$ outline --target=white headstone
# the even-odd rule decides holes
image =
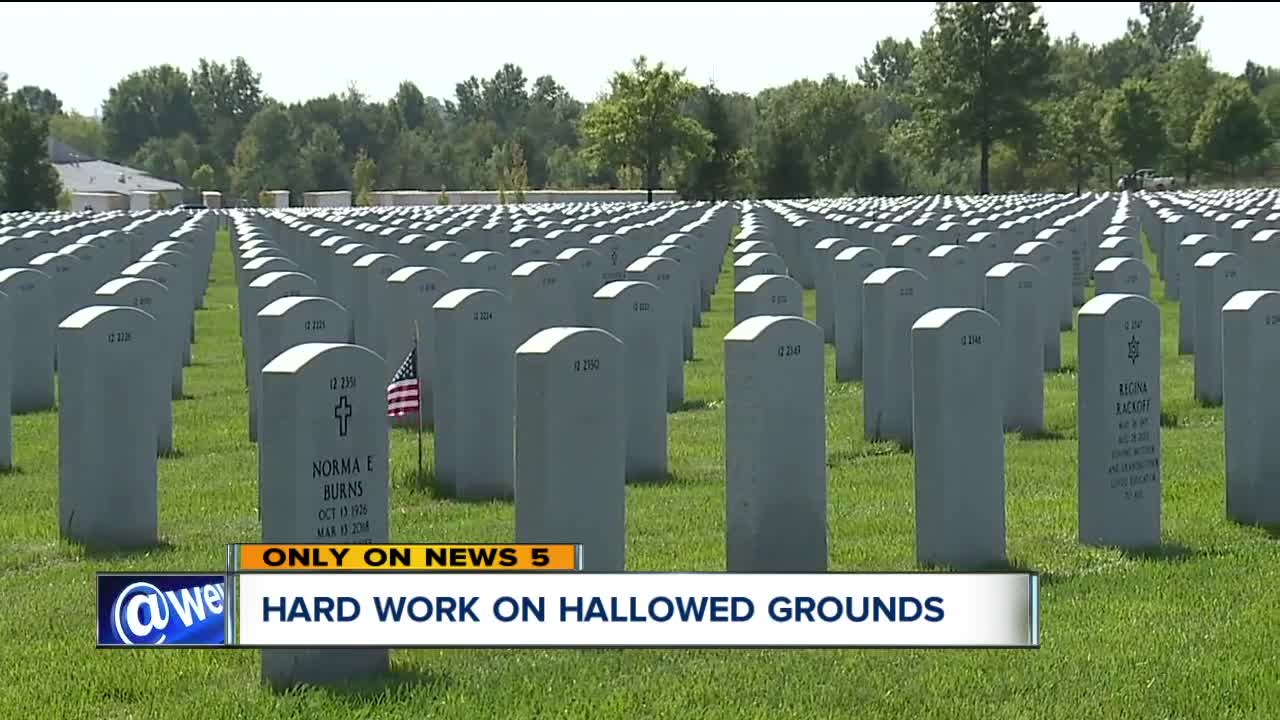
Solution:
[[[491,289],[498,291],[509,299],[511,295],[511,269],[508,257],[492,251],[475,251],[462,257],[458,270],[459,278],[454,285],[460,288],[465,287]]]
[[[1001,381],[999,390],[1003,396],[1004,429],[1030,434],[1044,431],[1044,390],[1042,324],[1044,320],[1040,307],[1043,297],[1039,285],[1041,278],[1039,271],[1030,263],[1000,263],[987,271],[985,308],[1000,324],[1001,338],[1001,356],[998,361]]]
[[[1151,298],[1150,279],[1150,272],[1145,263],[1136,259],[1124,257],[1112,257],[1101,261],[1094,269],[1095,287],[1095,294],[1117,293],[1126,294],[1135,294]]]
[[[666,362],[669,356],[664,346],[670,339],[670,334],[663,331],[660,313],[662,291],[651,283],[634,281],[617,281],[606,285],[595,293],[592,325],[608,331],[623,343],[622,401],[625,407],[626,443],[626,474],[628,481],[664,480],[667,472]]]
[[[734,324],[739,324],[749,318],[761,315],[788,316],[803,317],[803,290],[796,280],[786,275],[757,275],[748,278],[734,288],[733,300],[734,306]]]
[[[160,336],[163,326],[158,316],[162,314],[159,310],[168,299],[167,289],[157,281],[143,278],[118,278],[109,281],[95,291],[94,298],[95,305],[133,307],[147,313],[152,319],[150,338],[145,346],[148,356],[147,374],[144,383],[154,409],[152,416],[156,437],[155,452],[165,456],[174,451],[173,417],[171,399],[171,379],[172,357],[161,350],[162,342]]]
[[[1002,354],[1002,329],[994,317],[975,308],[941,308],[925,314],[912,327],[912,378],[915,491],[916,550],[918,564],[966,569],[990,567],[1006,561],[1003,413],[999,373]]]
[[[0,292],[0,470],[6,470],[13,467],[13,452],[11,399],[13,380],[14,319],[12,313],[12,305],[7,294]]]
[[[834,278],[836,258],[853,244],[842,238],[825,238],[813,246],[813,261],[815,285],[815,295],[817,324],[823,331],[825,343],[835,343],[835,312],[836,300],[834,296]],[[785,268],[779,272],[774,274],[785,274]]]
[[[511,273],[511,301],[515,330],[514,341],[518,346],[542,330],[552,327],[572,325],[576,322],[576,310],[573,303],[573,288],[569,279],[558,263],[542,261],[530,261],[522,264]]]
[[[1069,292],[1064,296],[1062,280],[1064,279],[1060,254],[1052,244],[1043,242],[1030,242],[1020,245],[1015,251],[1013,257],[1014,261],[1032,264],[1040,273],[1040,287],[1042,294],[1040,306],[1042,312],[1041,327],[1043,335],[1043,370],[1058,370],[1061,366],[1061,348],[1060,307],[1065,298],[1069,304]]]
[[[1147,297],[1107,293],[1091,300],[1079,311],[1078,426],[1079,430],[1078,459],[1079,485],[1078,509],[1079,539],[1083,544],[1134,549],[1160,544],[1161,487],[1160,422],[1160,310]]]
[[[390,541],[389,445],[383,360],[366,348],[346,344],[308,343],[284,351],[263,368],[258,472],[263,543],[385,543]],[[301,684],[331,684],[379,675],[390,669],[387,649],[269,649],[262,650],[262,674],[268,685],[279,687]]]
[[[972,250],[962,245],[942,245],[931,251],[922,261],[924,268],[917,268],[929,279],[931,303],[933,307],[967,307],[980,308],[982,304],[983,290],[982,279],[977,267],[971,263]]]
[[[413,347],[416,335],[419,349],[418,362],[419,398],[423,427],[434,428],[433,409],[433,389],[435,385],[435,354],[433,349],[436,343],[433,305],[453,287],[452,281],[442,270],[430,267],[411,266],[398,269],[388,277],[389,303],[387,315],[388,356],[386,360],[389,372],[394,374]],[[416,427],[418,422],[417,413],[408,413],[398,417],[395,424]]]
[[[435,427],[436,482],[443,494],[467,499],[510,498],[513,492],[514,457],[512,448],[514,413],[513,322],[511,304],[506,295],[491,289],[463,288],[448,292],[434,306],[436,341],[434,348],[436,376],[433,395]]]
[[[728,572],[825,572],[827,568],[827,498],[824,345],[820,327],[801,317],[756,316],[734,327],[725,337],[726,564]]]
[[[1248,287],[1247,277],[1248,273],[1244,257],[1235,253],[1209,253],[1200,257],[1194,266],[1196,295],[1194,305],[1187,308],[1197,314],[1195,325],[1194,383],[1196,400],[1205,405],[1220,405],[1223,400],[1223,336],[1222,315],[1224,305],[1235,295]]]
[[[599,266],[601,255],[594,250],[586,248],[569,248],[559,253],[555,259],[562,267],[569,281],[573,286],[573,297],[575,312],[575,324],[587,325],[591,323],[593,295],[601,285]]]
[[[1224,305],[1222,313],[1222,347],[1226,496],[1226,514],[1233,521],[1247,524],[1280,525],[1280,446],[1275,440],[1280,416],[1280,385],[1275,369],[1275,358],[1280,355],[1280,292],[1251,290],[1238,293]]]
[[[27,413],[54,408],[54,318],[55,308],[49,276],[38,270],[27,268],[0,269],[0,292],[8,295],[13,321],[11,347],[13,353],[11,407],[12,413]]]
[[[353,263],[354,280],[353,284],[357,297],[349,309],[355,334],[355,343],[371,349],[387,363],[389,372],[393,372],[402,358],[391,358],[390,353],[390,342],[387,318],[390,313],[390,290],[388,278],[405,264],[402,259],[394,255],[383,253],[375,253],[362,256]]]
[[[667,356],[665,366],[667,381],[667,408],[672,412],[680,410],[684,404],[684,389],[683,344],[684,328],[692,322],[686,310],[686,301],[679,294],[684,286],[679,275],[679,267],[676,261],[659,257],[642,257],[627,267],[627,276],[629,280],[648,282],[658,287],[662,294],[658,309],[662,330],[668,338],[664,345]]]
[[[516,429],[515,540],[520,543],[581,543],[583,569],[590,572],[622,572],[625,567],[625,445],[626,435],[623,351],[622,341],[602,329],[561,327],[541,331],[516,349]]]
[[[911,327],[928,309],[928,290],[924,276],[917,271],[906,268],[881,268],[872,272],[864,283],[863,326],[863,394],[864,436],[869,440],[892,440],[909,447],[912,441],[911,348]]]
[[[1178,248],[1178,295],[1180,303],[1178,338],[1178,354],[1193,354],[1195,344],[1195,324],[1196,314],[1194,310],[1196,295],[1194,266],[1202,255],[1212,252],[1219,252],[1224,250],[1222,243],[1216,236],[1204,234],[1192,234],[1183,239]]]
[[[835,379],[842,382],[862,379],[863,367],[863,318],[864,282],[871,273],[883,266],[881,255],[875,248],[855,246],[847,248],[836,256],[832,278],[835,298],[834,314],[835,332]]]

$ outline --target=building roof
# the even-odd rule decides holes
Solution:
[[[183,190],[183,185],[154,177],[143,171],[93,157],[51,137],[48,144],[50,158],[60,178],[63,188],[74,193],[101,193],[108,192],[126,194],[137,191],[158,192],[174,192]]]

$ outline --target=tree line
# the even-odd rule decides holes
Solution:
[[[288,104],[265,95],[259,74],[240,56],[226,63],[203,59],[189,72],[167,64],[134,71],[110,89],[99,119],[68,113],[52,91],[27,85],[10,93],[0,79],[0,208],[52,208],[57,202],[56,176],[51,187],[43,152],[45,132],[87,153],[120,162],[198,190],[216,190],[254,204],[262,190],[352,190],[361,204],[377,189],[498,189],[505,200],[520,201],[528,188],[672,188],[688,199],[1081,190],[1113,187],[1117,174],[1152,166],[1185,179],[1259,172],[1276,164],[1280,123],[1280,70],[1249,62],[1239,76],[1217,72],[1196,41],[1203,23],[1190,2],[1141,2],[1124,35],[1097,46],[1071,36],[1052,40],[1036,2],[937,3],[932,24],[918,39],[884,37],[849,77],[833,74],[747,95],[694,84],[682,70],[642,57],[610,78],[609,92],[587,103],[573,97],[549,74],[530,80],[519,65],[505,64],[489,77],[468,77],[445,99],[430,97],[406,80],[387,102],[374,101],[353,85],[342,93]]]

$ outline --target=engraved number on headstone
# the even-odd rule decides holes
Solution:
[[[349,420],[353,412],[353,409],[348,400],[348,396],[342,395],[339,400],[334,409],[334,416],[338,424],[338,432],[340,437],[347,437]]]
[[[1268,315],[1265,320],[1265,325],[1270,326],[1276,325],[1280,325],[1280,315]]]
[[[914,288],[901,288],[899,292],[899,296],[914,296]]]
[[[977,335],[969,334],[961,337],[961,346],[973,346],[982,344],[982,335]]]
[[[325,321],[321,319],[315,320],[308,320],[304,322],[304,330],[308,331],[312,331],[325,329]]]
[[[1229,279],[1230,278],[1235,278],[1237,275],[1237,271],[1233,270],[1229,270],[1224,273],[1224,277]]]
[[[785,295],[775,295],[770,297],[771,304],[779,305],[788,303],[788,297]]]
[[[801,345],[780,345],[778,348],[778,357],[791,357],[798,356],[801,351]]]
[[[434,292],[436,289],[436,285],[433,283],[426,284],[420,285],[419,289],[420,293],[425,293]]]
[[[126,331],[108,333],[108,343],[122,343],[131,341],[131,333]]]
[[[486,321],[491,320],[493,316],[490,311],[477,311],[473,313],[473,321]]]
[[[585,358],[587,359],[575,360],[574,363],[574,368],[575,372],[591,372],[599,370],[600,362],[598,358]]]
[[[546,287],[547,286],[551,286],[556,284],[557,280],[555,277],[542,278],[542,286]]]
[[[1023,280],[1025,281],[1019,281],[1018,285],[1018,289],[1033,289],[1034,285],[1033,281]]]
[[[659,282],[666,282],[671,279],[669,273],[659,273],[658,278]]]
[[[633,312],[648,312],[652,309],[650,303],[646,302],[634,302],[633,305]]]
[[[330,390],[344,390],[356,388],[356,376],[343,376],[341,377],[333,377],[330,381]]]

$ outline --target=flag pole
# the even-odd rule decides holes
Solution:
[[[422,441],[424,400],[422,390],[421,369],[421,361],[419,343],[419,326],[418,321],[415,317],[414,324],[415,333],[414,342],[415,370],[416,380],[418,387],[417,434],[417,448],[418,460],[417,477],[414,484],[423,482],[423,458]]]

